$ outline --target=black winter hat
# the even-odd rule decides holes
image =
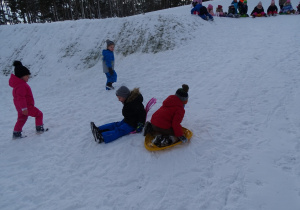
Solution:
[[[14,61],[13,65],[15,68],[14,67],[14,72],[15,76],[18,76],[16,77],[21,78],[26,75],[31,75],[30,71],[24,66],[22,64],[20,61]]]
[[[112,41],[108,39],[106,40],[107,46],[108,48],[110,45],[114,45],[116,44]]]
[[[188,100],[188,96],[189,86],[185,84],[183,84],[181,89],[180,87],[178,90],[177,90],[175,95],[180,98],[181,101],[186,101]]]

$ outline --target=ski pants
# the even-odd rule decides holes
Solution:
[[[100,131],[104,131],[102,133],[103,138],[105,143],[108,143],[113,141],[125,135],[126,135],[135,130],[135,128],[126,123],[122,120],[123,121],[117,122],[109,123],[98,127]]]
[[[209,19],[213,19],[213,16],[211,14],[207,13],[208,14],[199,15],[202,19],[207,20],[207,16]]]
[[[107,78],[107,83],[113,83],[117,81],[117,75],[115,71],[115,70],[112,71],[114,72],[112,76],[109,72],[105,73]]]
[[[33,106],[32,107],[28,107],[28,115],[24,115],[21,110],[17,110],[18,112],[18,118],[14,128],[14,131],[21,132],[23,127],[25,124],[28,118],[28,116],[35,117],[35,122],[36,126],[44,125],[43,124],[43,113],[37,108]]]

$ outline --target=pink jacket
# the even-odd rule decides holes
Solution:
[[[25,109],[31,106],[34,106],[34,100],[32,92],[30,86],[23,80],[17,77],[13,74],[11,74],[11,76],[9,80],[9,84],[13,89],[12,94],[14,99],[14,104],[18,112],[20,112]]]

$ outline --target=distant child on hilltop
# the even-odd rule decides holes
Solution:
[[[239,10],[241,17],[249,17],[248,13],[247,15],[248,9],[247,0],[244,0],[242,4],[239,5]],[[239,4],[241,2],[240,0]]]
[[[282,9],[284,4],[286,3],[286,0],[279,0],[279,5],[281,10]]]
[[[146,118],[146,112],[143,103],[143,97],[138,88],[136,88],[131,91],[125,86],[121,86],[116,92],[117,99],[123,104],[122,112],[123,120],[102,125],[97,128],[93,122],[91,122],[91,129],[94,136],[96,142],[101,143],[108,143],[113,141],[117,139],[134,131],[141,132],[143,129]]]
[[[207,20],[213,20],[213,19],[212,15],[209,14],[206,7],[202,5],[202,4],[202,0],[198,1],[201,2],[201,3],[199,3],[191,10],[191,14],[199,15],[202,19]]]
[[[117,75],[114,69],[115,60],[114,57],[114,53],[113,53],[115,45],[113,41],[107,40],[106,39],[107,49],[106,49],[102,51],[103,58],[102,62],[103,66],[103,71],[106,75],[107,79],[106,86],[106,90],[111,90],[115,88],[112,85],[113,83],[117,81]]]
[[[263,9],[262,3],[263,2],[259,1],[258,5],[255,7],[251,14],[253,18],[258,17],[267,16],[265,12],[264,11],[264,7]]]
[[[237,0],[234,0],[228,8],[228,17],[234,17],[238,18],[239,17],[238,10],[238,4]]]
[[[300,1],[297,7],[297,11],[296,14],[300,14]]]
[[[185,114],[184,106],[188,101],[188,94],[189,86],[183,83],[182,88],[180,88],[176,91],[175,95],[171,95],[166,98],[163,102],[162,106],[152,115],[151,122],[146,122],[144,130],[144,137],[149,133],[156,136],[154,140],[154,145],[163,147],[170,145],[178,141],[187,142],[187,138],[184,136],[181,124]]]
[[[210,15],[215,16],[214,12],[213,11],[213,7],[210,3],[207,8],[207,10]]]
[[[284,4],[282,10],[281,9],[280,14],[294,14],[295,12],[295,10],[294,10],[290,1],[291,0],[287,0]]]
[[[30,87],[27,83],[31,74],[29,70],[19,61],[14,61],[13,65],[14,67],[14,74],[11,74],[9,81],[9,85],[13,88],[13,92],[12,90],[14,104],[18,114],[17,122],[16,122],[13,133],[13,139],[23,138],[22,133],[22,129],[26,122],[28,118],[28,116],[35,117],[36,131],[38,133],[42,133],[45,131],[43,125],[43,113],[39,109],[34,106],[34,100],[32,92]]]
[[[275,0],[272,0],[271,3],[272,4],[268,7],[267,12],[268,16],[272,16],[270,15],[274,16],[277,15],[278,11],[278,9],[276,5],[275,4]]]
[[[216,9],[216,15],[220,17],[226,17],[227,15],[227,13],[224,13],[223,10],[222,5],[218,5],[218,7]]]

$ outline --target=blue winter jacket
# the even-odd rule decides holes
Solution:
[[[284,13],[290,12],[294,9],[293,8],[291,4],[285,4],[283,7],[281,12]]]
[[[194,14],[194,12],[198,12],[199,15],[200,13],[200,9],[202,6],[202,4],[198,4],[191,10],[191,14]]]
[[[238,2],[236,2],[232,1],[231,5],[233,5],[235,9],[235,14],[239,13],[238,12],[237,9],[238,11]]]
[[[102,62],[103,60],[102,64],[103,62],[103,72],[105,73],[109,72],[109,69],[107,68],[112,68],[114,71],[114,53],[111,51],[107,49],[102,51],[103,58]]]

